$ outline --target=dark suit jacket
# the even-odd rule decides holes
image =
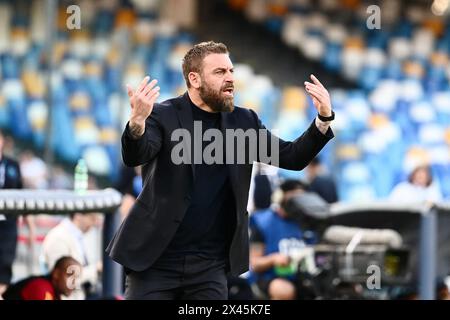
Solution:
[[[122,155],[124,163],[128,166],[142,165],[143,189],[135,204],[115,235],[107,249],[111,258],[130,270],[141,271],[149,268],[162,253],[174,235],[190,203],[190,193],[195,175],[193,164],[174,164],[171,159],[171,149],[180,142],[171,140],[171,134],[175,129],[186,128],[193,135],[194,127],[192,111],[187,93],[181,96],[155,105],[150,116],[146,121],[146,127],[144,135],[136,141],[130,137],[127,125],[122,136]],[[252,167],[252,163],[244,164],[227,164],[228,171],[235,199],[236,211],[229,214],[235,214],[236,227],[229,251],[229,267],[232,275],[238,275],[247,271],[249,264],[248,229],[248,214],[246,210]],[[317,128],[313,122],[303,135],[291,143],[274,137],[279,143],[279,166],[286,169],[301,170],[310,162],[333,136],[330,128],[325,136]],[[221,116],[221,129],[265,129],[254,111],[236,107],[232,113],[223,112]],[[244,148],[249,149],[248,142]],[[268,139],[272,138],[269,132]]]

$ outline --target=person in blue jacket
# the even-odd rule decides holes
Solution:
[[[254,212],[251,216],[249,225],[250,231],[250,265],[251,273],[250,277],[254,282],[259,290],[269,298],[279,300],[290,300],[298,298],[298,287],[296,279],[296,271],[291,267],[290,254],[294,250],[298,250],[305,246],[304,239],[304,235],[299,224],[289,217],[288,213],[284,210],[282,204],[292,197],[304,191],[306,187],[302,182],[295,180],[287,180],[280,185],[281,199],[278,206]]]

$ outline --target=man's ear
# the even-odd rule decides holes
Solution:
[[[199,73],[195,72],[190,72],[188,76],[190,84],[193,88],[198,89],[200,88],[201,84],[201,78]]]
[[[57,269],[53,269],[51,273],[51,278],[56,281],[59,280],[60,276],[60,274]]]

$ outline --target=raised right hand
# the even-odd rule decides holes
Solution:
[[[150,77],[146,76],[142,81],[137,89],[134,92],[131,87],[127,84],[127,90],[130,102],[131,109],[131,113],[129,121],[129,125],[133,136],[140,137],[145,131],[145,122],[148,117],[151,113],[153,108],[154,103],[158,97],[160,88],[159,86],[154,87],[157,83],[157,79],[153,79],[149,84]]]

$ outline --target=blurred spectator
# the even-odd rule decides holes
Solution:
[[[258,174],[254,178],[254,191],[253,195],[254,201],[254,206],[255,210],[260,210],[269,208],[271,203],[271,199],[272,189],[270,181],[267,175]]]
[[[0,237],[1,235],[0,244],[0,296],[6,289],[12,278],[12,265],[15,258],[17,243],[18,232],[17,227],[17,218],[13,216],[5,216],[0,213]],[[17,162],[3,155],[3,149],[4,137],[2,132],[0,130],[0,189],[22,189],[22,182],[20,168]]]
[[[444,280],[439,280],[437,284],[437,289],[436,287],[437,292],[436,296],[437,300],[450,300],[450,294],[449,289]]]
[[[70,215],[70,218],[66,218],[62,221],[48,233],[44,240],[42,248],[42,252],[48,271],[54,266],[57,260],[64,256],[68,256],[72,257],[78,261],[83,265],[83,273],[81,279],[84,290],[75,290],[69,297],[69,299],[76,300],[81,300],[89,297],[95,293],[91,290],[96,286],[98,278],[98,274],[101,270],[101,264],[89,260],[89,256],[85,245],[84,236],[96,223],[96,214],[92,213],[88,214],[76,213]]]
[[[64,170],[61,166],[55,165],[52,169],[53,173],[52,171],[51,179],[49,183],[49,189],[73,189],[73,181],[70,177]]]
[[[15,284],[11,285],[3,295],[4,300],[61,300],[62,296],[70,296],[73,291],[77,286],[79,281],[79,277],[82,272],[80,263],[71,257],[61,257],[56,263],[50,274],[43,276],[33,276],[22,280]]]
[[[3,136],[3,154],[6,156],[10,157],[15,158],[17,154],[16,153],[15,144],[14,140],[11,136],[5,135],[7,136]]]
[[[394,288],[391,293],[391,297],[395,300],[419,300],[419,291],[416,284],[410,284],[406,286],[401,286]],[[450,295],[448,287],[443,279],[437,279],[436,283],[436,300],[450,300]]]
[[[296,299],[297,295],[296,270],[287,271],[282,269],[290,269],[290,251],[303,247],[304,244],[302,239],[303,235],[299,225],[289,217],[281,205],[274,209],[269,209],[254,212],[250,217],[250,267],[253,280],[260,291],[271,299],[291,300]],[[304,191],[305,187],[300,181],[294,180],[287,180],[280,185],[281,198],[278,202],[281,204],[296,195]]]
[[[47,189],[48,185],[47,176],[47,167],[44,161],[38,157],[30,150],[25,150],[22,154],[20,158],[20,167],[25,188],[34,189]]]
[[[409,285],[405,286],[396,288],[395,289],[391,294],[391,298],[394,300],[418,300],[419,298],[416,286],[414,285]]]
[[[20,155],[20,167],[24,188],[29,189],[47,189],[48,185],[47,167],[44,161],[38,157],[30,150],[24,150]],[[35,243],[35,216],[29,215],[30,216],[25,216],[24,221],[27,225],[29,230],[28,239],[28,251],[26,257],[26,262],[29,274],[33,274],[33,268],[37,260],[35,249],[36,244]]]
[[[254,163],[252,171],[251,181],[249,191],[249,197],[247,207],[247,212],[252,212],[256,210],[261,210],[270,207],[271,203],[271,195],[274,188],[279,185],[279,168],[262,163]]]
[[[395,186],[390,195],[390,200],[398,202],[418,202],[425,201],[436,202],[441,200],[442,196],[439,188],[433,183],[433,179],[430,167],[425,165],[421,165],[414,169],[408,177],[408,181],[402,182]]]
[[[338,198],[336,185],[331,176],[326,173],[325,169],[318,158],[316,156],[306,168],[307,174],[307,178],[309,182],[309,187],[310,191],[315,192],[319,195],[325,200],[329,203],[333,203],[338,201]]]

